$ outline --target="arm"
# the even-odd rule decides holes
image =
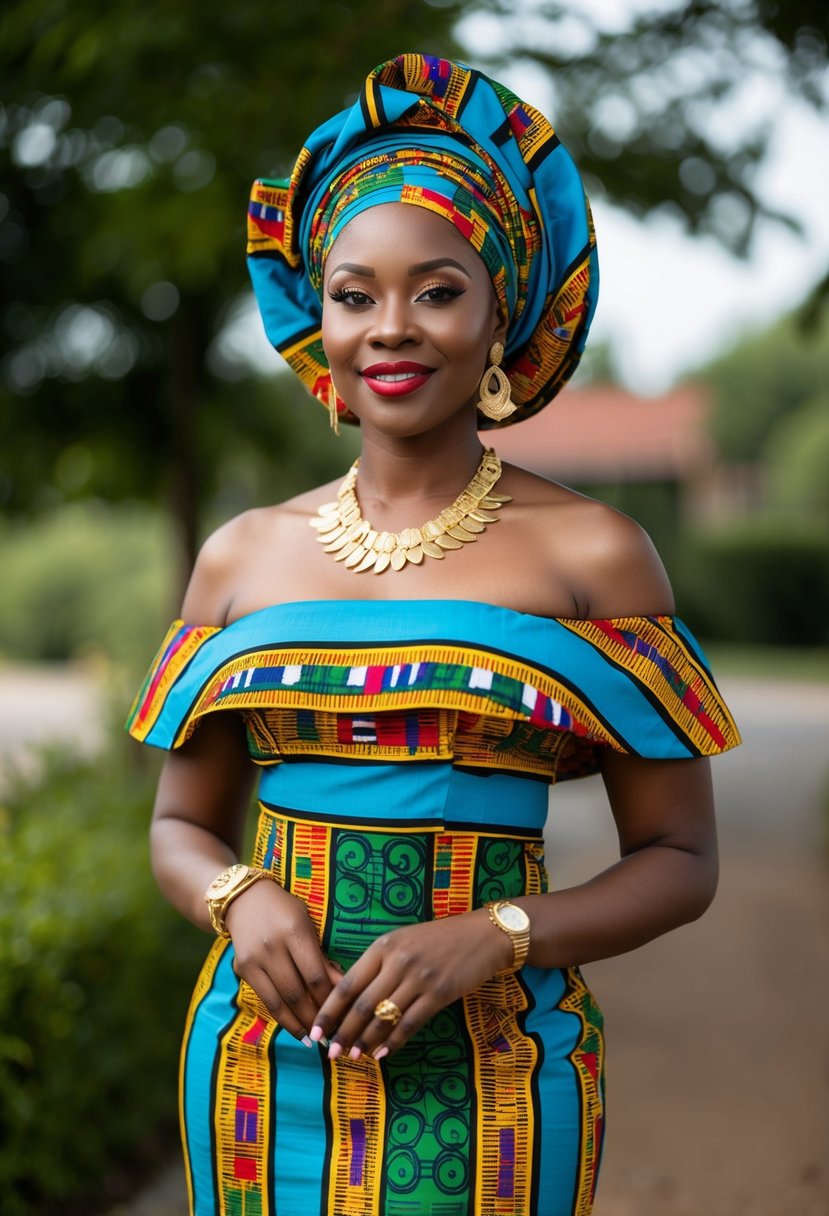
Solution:
[[[248,755],[242,722],[236,714],[218,711],[204,719],[190,740],[168,756],[158,786],[151,830],[151,852],[154,875],[162,892],[178,910],[200,928],[212,932],[204,892],[216,875],[240,858],[247,811],[257,772]],[[262,879],[241,893],[230,905],[224,921],[233,941],[236,973],[249,983],[273,1016],[295,1037],[303,1037],[340,973],[322,954],[316,931],[303,903],[274,882]],[[224,530],[208,542],[199,559],[184,602],[183,617],[206,623],[225,624],[225,595],[233,583],[229,557],[239,551],[238,543]]]

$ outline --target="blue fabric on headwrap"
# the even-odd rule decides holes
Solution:
[[[428,208],[452,222],[482,255],[508,323],[504,365],[518,409],[507,422],[530,416],[554,396],[576,367],[596,304],[598,269],[590,211],[578,172],[547,120],[501,85],[460,63],[407,53],[372,71],[356,104],[319,126],[307,139],[288,182],[255,182],[249,210],[249,268],[268,337],[314,394],[328,405],[333,389],[321,341],[321,278],[325,255],[346,223],[366,208],[386,202],[404,202]]]

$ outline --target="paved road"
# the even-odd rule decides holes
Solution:
[[[591,965],[588,977],[606,1014],[608,1041],[608,1140],[595,1216],[824,1216],[829,1208],[829,1057],[826,1028],[829,999],[829,902],[823,805],[829,784],[829,687],[725,678],[722,688],[743,731],[745,746],[714,763],[723,855],[721,890],[711,911],[700,921],[622,959]],[[558,885],[569,885],[614,859],[614,838],[600,784],[592,779],[555,791],[547,854]],[[95,697],[88,681],[63,675],[52,687],[46,677],[35,676],[30,703],[42,728],[44,704],[67,724]],[[130,1206],[113,1210],[108,1216],[186,1216],[181,1169],[175,1165]],[[0,754],[9,739],[16,750],[25,734],[20,696],[9,713],[10,677],[19,695],[26,675],[0,672]]]

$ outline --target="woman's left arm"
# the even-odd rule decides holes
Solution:
[[[530,916],[530,945],[527,964],[545,968],[565,967],[623,953],[701,915],[713,898],[717,880],[717,848],[709,765],[705,759],[654,761],[608,751],[603,762],[603,774],[620,839],[621,860],[585,883],[565,890],[513,899]],[[513,948],[510,938],[492,923],[485,908],[468,913],[394,930],[376,941],[340,980],[320,1010],[311,1038],[331,1037],[330,1055],[372,1053],[382,1056],[398,1048],[437,1011],[482,984],[511,962]],[[403,1015],[396,1027],[375,1017],[374,1009],[383,999],[392,1001]]]

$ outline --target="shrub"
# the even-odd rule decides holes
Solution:
[[[798,646],[820,646],[829,644],[829,540],[822,531],[791,527],[775,520],[747,522],[686,538],[675,580],[681,614],[695,630],[709,638],[755,644]]]
[[[121,1190],[135,1163],[175,1141],[177,1051],[189,993],[206,946],[204,937],[166,906],[151,880],[146,829],[157,767],[124,740],[93,764],[55,753],[45,759],[39,779],[16,782],[6,796],[0,826],[0,1090],[0,1191],[4,1216],[53,1216],[94,1210],[93,1198],[103,1207]]]
[[[32,521],[2,524],[1,534],[5,595],[0,598],[0,653],[22,660],[62,660],[89,653],[101,653],[134,671],[140,670],[154,652],[172,614],[173,550],[159,513],[137,507],[107,507],[97,502],[72,504]]]

